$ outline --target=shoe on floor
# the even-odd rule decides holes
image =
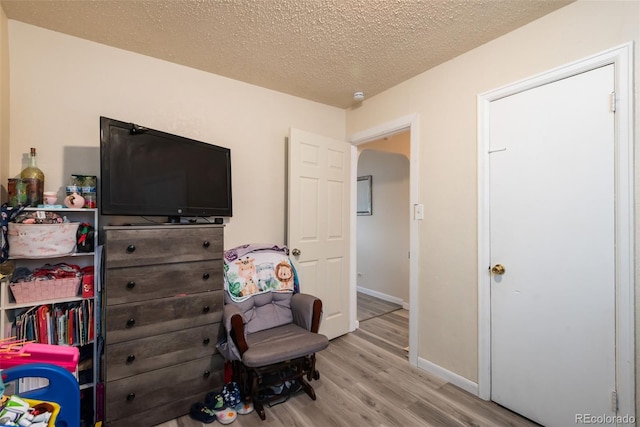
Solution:
[[[244,403],[246,402],[242,402],[237,405],[234,408],[237,413],[241,415],[245,415],[250,413],[254,411],[254,406],[252,402]]]
[[[237,417],[237,413],[235,409],[226,406],[224,398],[221,392],[211,397],[211,393],[208,393],[206,397],[208,398],[207,406],[214,412],[219,423],[224,424],[224,425],[232,423]]]
[[[196,402],[191,406],[190,413],[191,418],[201,422],[207,424],[214,422],[217,418],[216,414],[213,410],[209,408],[204,404],[200,402]]]
[[[214,391],[206,393],[205,397],[204,402],[206,406],[211,407],[215,406],[216,402],[216,396],[220,394],[220,393],[221,392]]]
[[[231,382],[224,385],[222,393],[226,406],[233,408],[242,402],[242,400],[238,384],[235,382]]]

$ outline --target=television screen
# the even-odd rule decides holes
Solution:
[[[101,184],[99,195],[101,213],[105,215],[164,216],[174,221],[181,216],[219,216],[232,217],[231,169],[230,149],[112,119],[100,117]]]

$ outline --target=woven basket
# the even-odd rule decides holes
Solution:
[[[78,296],[80,288],[81,278],[78,277],[74,278],[70,278],[50,280],[40,280],[28,282],[10,283],[9,286],[14,297],[17,303],[28,303],[47,300],[65,298],[69,298]]]

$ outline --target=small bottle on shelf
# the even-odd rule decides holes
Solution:
[[[36,148],[30,148],[30,165],[21,171],[20,179],[27,182],[27,204],[37,208],[38,204],[43,204],[44,182],[44,174],[42,170],[37,167],[36,152]]]

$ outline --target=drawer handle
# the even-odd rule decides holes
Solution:
[[[210,307],[207,305],[205,305],[202,310],[202,313],[205,314],[209,312],[210,311]]]
[[[132,354],[128,356],[126,360],[127,364],[130,364],[134,362],[136,358],[135,355]]]
[[[133,327],[135,324],[135,320],[134,318],[130,318],[128,321],[127,319],[126,326],[129,328]]]
[[[126,400],[130,402],[134,400],[136,396],[135,393],[132,392],[127,395]]]
[[[205,345],[205,346],[209,344],[210,342],[210,338],[207,337],[203,339],[203,345]]]
[[[203,375],[203,379],[204,377],[205,379],[209,377],[211,373],[210,372],[209,370],[206,370]]]
[[[136,285],[135,281],[129,281],[126,286],[129,289],[133,289]]]
[[[210,278],[210,274],[208,272],[204,272],[202,276],[203,280],[208,280]]]
[[[210,242],[207,240],[206,239],[203,243],[203,247],[205,248],[209,248],[210,246]]]
[[[128,246],[126,250],[129,253],[133,253],[136,249],[135,245],[132,244]]]

